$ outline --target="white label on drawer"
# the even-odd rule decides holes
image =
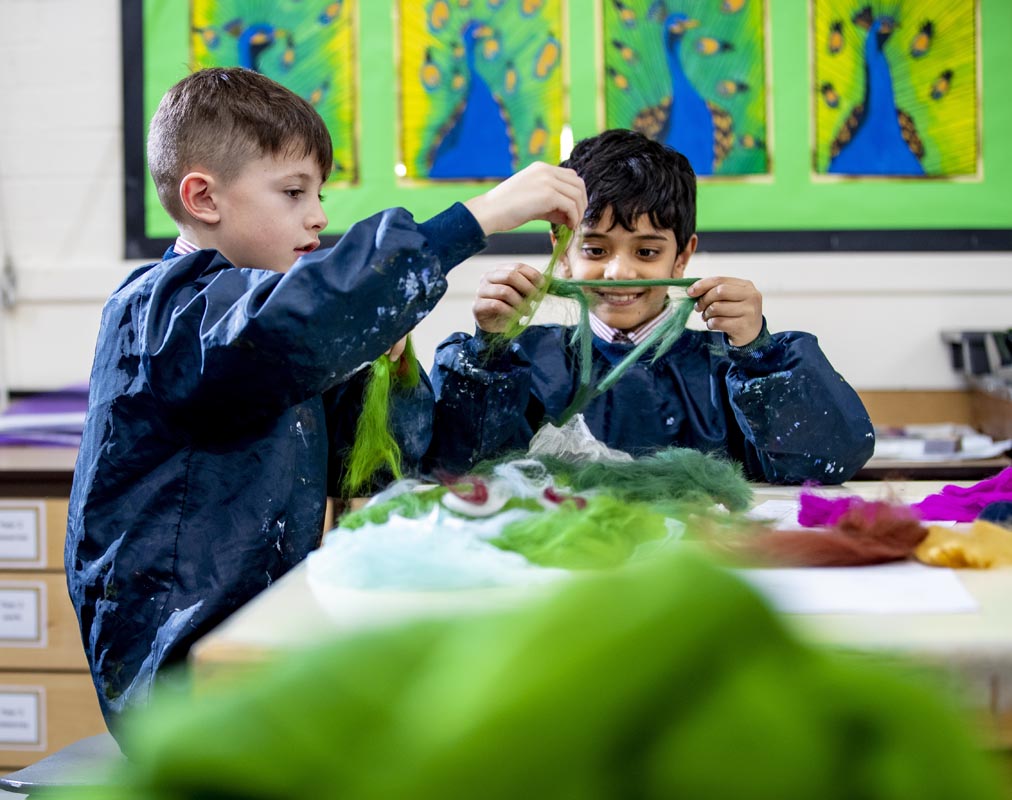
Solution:
[[[16,568],[35,567],[44,568],[46,564],[45,535],[45,503],[38,501],[0,501],[0,567],[12,567]]]
[[[45,749],[45,691],[43,687],[0,687],[0,749]]]
[[[0,647],[23,646],[45,647],[46,618],[45,583],[31,584],[20,582],[0,581]]]

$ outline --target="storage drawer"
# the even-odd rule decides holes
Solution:
[[[0,570],[46,570],[63,572],[64,568],[64,548],[68,511],[68,499],[20,499],[6,498],[0,500]]]
[[[55,573],[0,572],[0,670],[88,670],[76,616],[69,598],[64,575]]]
[[[6,772],[26,766],[84,737],[102,733],[106,730],[90,675],[83,673],[46,673],[0,672],[0,772]]]

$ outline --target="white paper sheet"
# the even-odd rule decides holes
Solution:
[[[928,566],[915,562],[898,563],[863,567],[817,567],[737,570],[738,574],[769,600],[775,608],[784,613],[797,614],[932,614],[971,613],[978,609],[977,603],[953,570]]]

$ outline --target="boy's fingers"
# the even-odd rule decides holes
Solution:
[[[528,265],[519,265],[517,271],[521,274],[535,287],[540,287],[544,280],[544,277],[542,273],[533,267]]]
[[[473,313],[478,327],[487,332],[495,333],[505,330],[508,320],[515,310],[497,300],[488,299],[476,301],[473,307]]]
[[[402,338],[387,351],[388,358],[392,361],[396,362],[403,353],[406,347],[406,338]]]
[[[511,270],[507,269],[497,270],[487,273],[484,277],[479,291],[484,294],[491,286],[507,286],[512,288],[521,295],[525,297],[530,295],[537,291],[537,287],[543,280],[539,272],[530,267]]]
[[[488,300],[499,301],[511,307],[516,307],[524,302],[524,295],[509,285],[501,283],[489,284],[485,291],[481,292],[481,297]]]

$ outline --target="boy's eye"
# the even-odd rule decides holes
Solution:
[[[300,189],[286,189],[285,192],[290,198],[296,199],[304,193],[304,190]]]
[[[589,246],[584,246],[582,250],[583,254],[587,257],[594,258],[602,256],[605,252],[603,248],[599,247]]]
[[[656,257],[660,251],[655,249],[643,248],[638,251],[638,256],[645,259],[652,258]]]

